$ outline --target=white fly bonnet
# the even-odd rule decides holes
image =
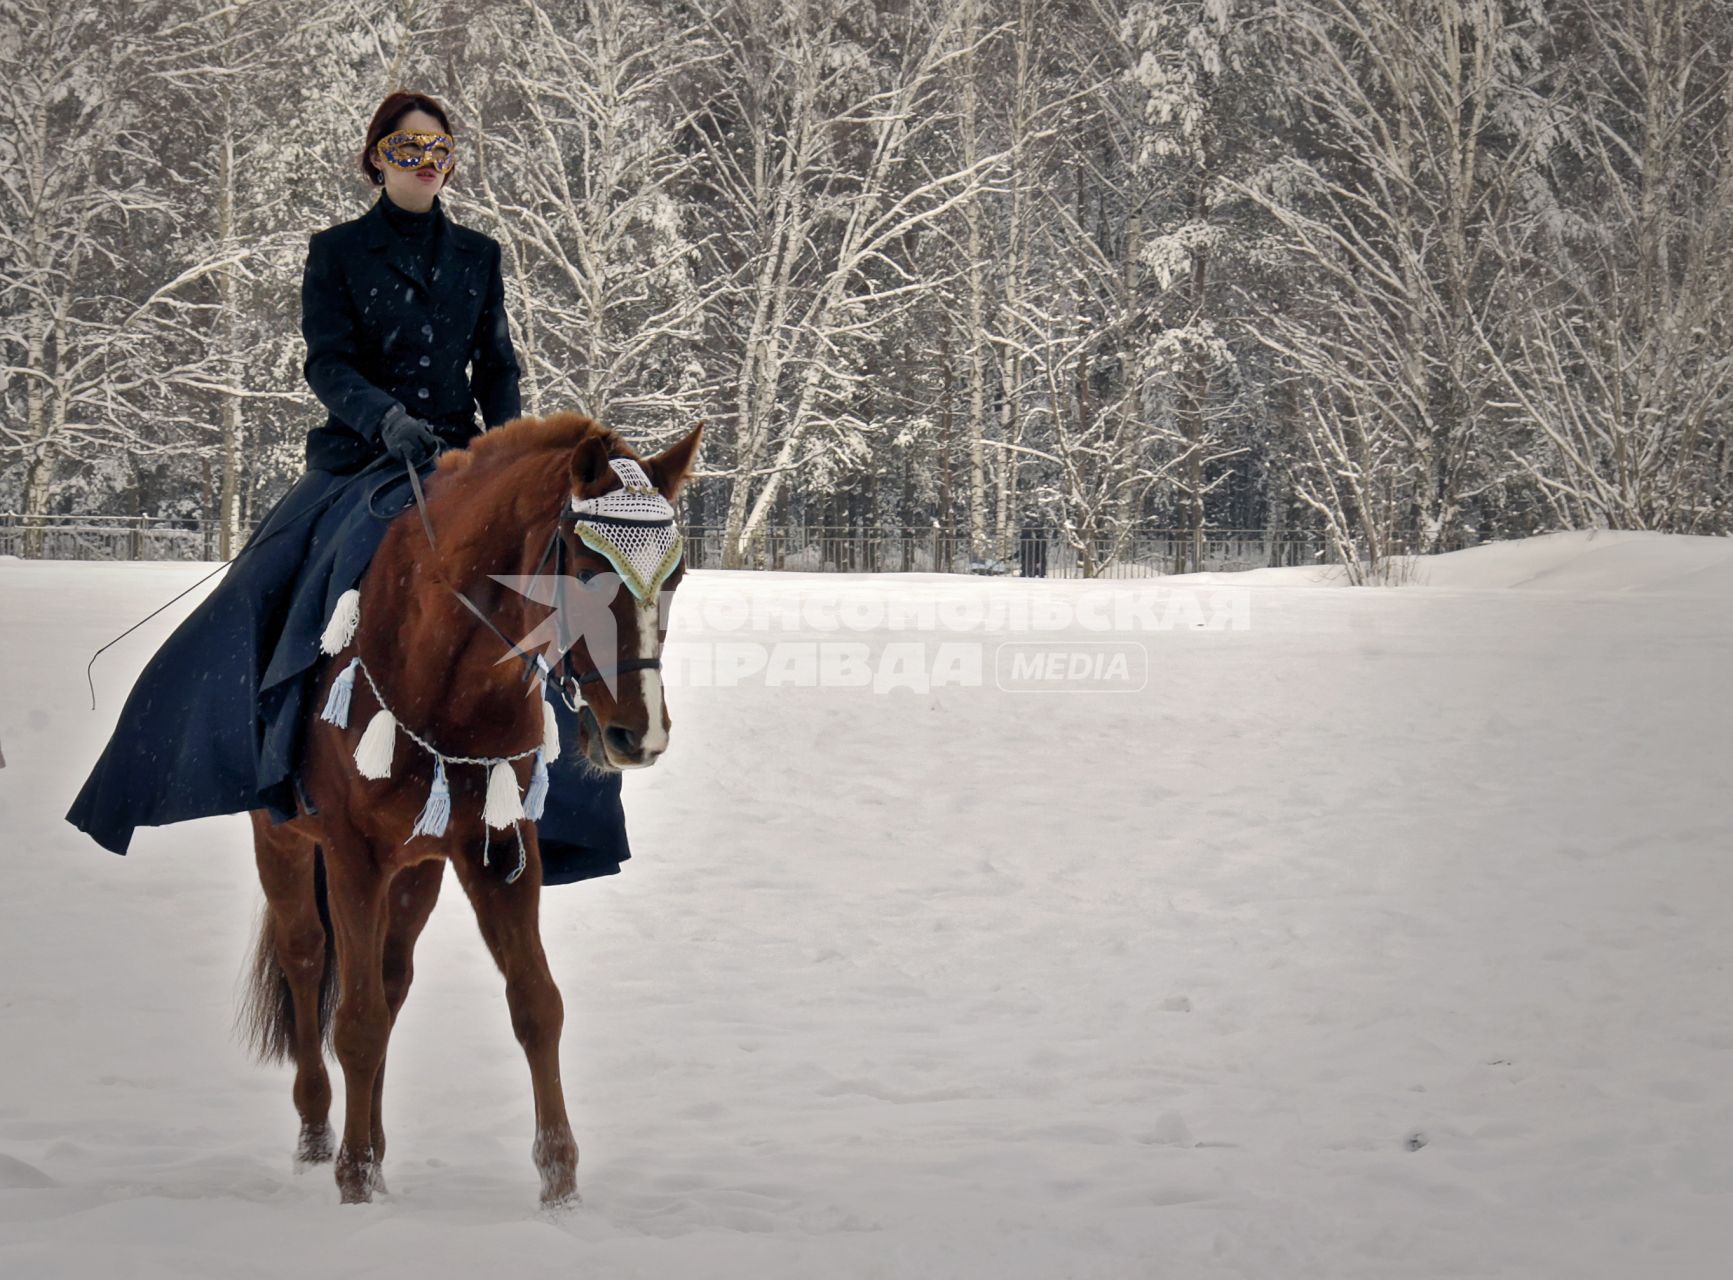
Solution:
[[[655,488],[636,460],[616,456],[609,464],[624,486],[594,498],[570,501],[578,535],[584,544],[608,560],[637,599],[648,602],[677,565],[682,553],[682,539],[674,524],[674,508]]]

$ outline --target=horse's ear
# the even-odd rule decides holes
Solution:
[[[609,464],[609,447],[607,441],[600,436],[592,435],[574,449],[570,467],[571,488],[574,495],[586,493],[600,484],[603,479],[612,474]]]
[[[705,423],[701,420],[688,435],[645,463],[646,473],[659,492],[671,502],[675,500],[686,481],[695,460]]]

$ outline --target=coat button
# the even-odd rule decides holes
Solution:
[[[425,399],[429,398],[430,392],[428,388],[423,387],[418,390],[417,394],[419,399]]]
[[[421,367],[429,367],[431,362],[429,356],[424,354],[419,359],[419,363]]]

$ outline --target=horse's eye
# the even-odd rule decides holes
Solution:
[[[577,575],[580,582],[586,584],[592,581],[595,576],[596,571],[588,568],[583,568],[579,570]]]

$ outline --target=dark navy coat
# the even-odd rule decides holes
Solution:
[[[359,581],[391,519],[413,503],[404,467],[382,453],[380,421],[394,402],[431,423],[449,446],[460,447],[476,434],[475,409],[489,428],[520,414],[519,370],[508,332],[498,242],[449,221],[437,196],[433,255],[429,266],[390,226],[378,201],[362,216],[311,236],[302,287],[302,327],[308,350],[303,373],[329,415],[307,438],[307,472],[273,508],[208,595],[153,655],[128,697],[113,735],[67,816],[105,848],[124,855],[135,827],[263,808],[281,822],[296,813],[299,748],[320,654],[317,640],[339,596]],[[576,759],[577,718],[555,700],[564,750],[550,766],[550,787],[539,829],[546,884],[612,873],[629,857],[617,774],[597,778]]]
[[[308,469],[346,472],[378,455],[380,421],[395,401],[434,425],[451,444],[462,446],[475,432],[475,407],[489,428],[519,415],[519,369],[507,327],[500,247],[491,237],[449,221],[436,195],[433,262],[425,281],[423,265],[386,220],[382,196],[365,215],[311,236],[302,291],[302,327],[307,346],[305,378],[330,413],[326,424],[308,434]]]

